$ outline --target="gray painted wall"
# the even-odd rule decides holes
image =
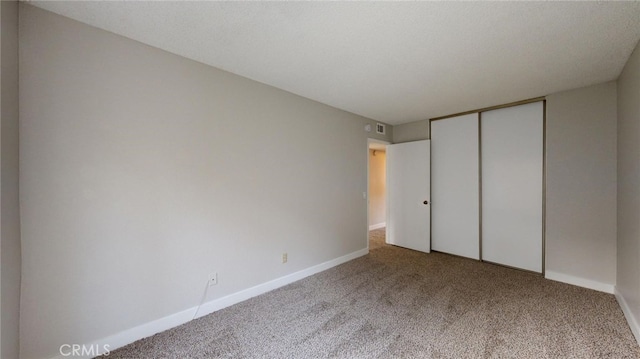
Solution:
[[[20,145],[23,266],[21,332],[21,348],[24,359],[56,356],[60,344],[90,342],[198,305],[210,272],[217,271],[219,284],[208,292],[210,301],[365,248],[367,244],[366,202],[362,194],[367,188],[367,134],[363,126],[375,122],[115,35],[21,3],[20,12]],[[288,252],[288,264],[281,264],[281,253]],[[390,137],[376,137],[390,142]]]
[[[618,176],[617,209],[618,216],[617,257],[617,282],[616,289],[619,295],[626,304],[628,309],[625,313],[634,330],[637,339],[640,344],[640,196],[640,43],[628,61],[618,80],[618,161],[617,172]]]
[[[405,124],[393,126],[393,143],[398,143],[415,141],[420,140],[428,139],[430,135],[429,132],[429,120],[423,120]]]
[[[554,94],[547,96],[547,178],[546,215],[546,270],[577,278],[605,284],[612,288],[616,280],[616,82],[609,82],[601,84]]]
[[[0,358],[18,358],[19,344],[20,281],[21,271],[20,219],[18,189],[19,180],[18,109],[18,4],[14,1],[1,1],[0,6],[0,41],[1,45],[0,54],[0,111],[1,121],[0,158],[1,170],[0,198],[1,203],[0,216],[1,240],[0,244],[1,300],[1,351]]]

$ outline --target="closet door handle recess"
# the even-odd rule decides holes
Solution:
[[[430,203],[426,200],[424,201],[423,202],[424,205],[428,205]]]

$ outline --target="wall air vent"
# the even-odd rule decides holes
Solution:
[[[376,128],[376,132],[379,134],[383,134],[383,136],[386,132],[385,125],[380,123],[377,123]]]

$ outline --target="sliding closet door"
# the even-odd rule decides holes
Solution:
[[[431,121],[432,173],[432,249],[434,250],[471,258],[479,259],[479,152],[478,113]]]
[[[537,102],[528,104],[485,112],[481,113],[482,219],[482,259],[487,261],[538,272],[542,271],[542,235],[543,147],[543,102]]]

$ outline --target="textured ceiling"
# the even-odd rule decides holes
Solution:
[[[30,1],[33,5],[130,38],[329,105],[387,123],[398,124],[526,99],[565,90],[616,79],[640,37],[640,2],[289,2],[46,2]]]

